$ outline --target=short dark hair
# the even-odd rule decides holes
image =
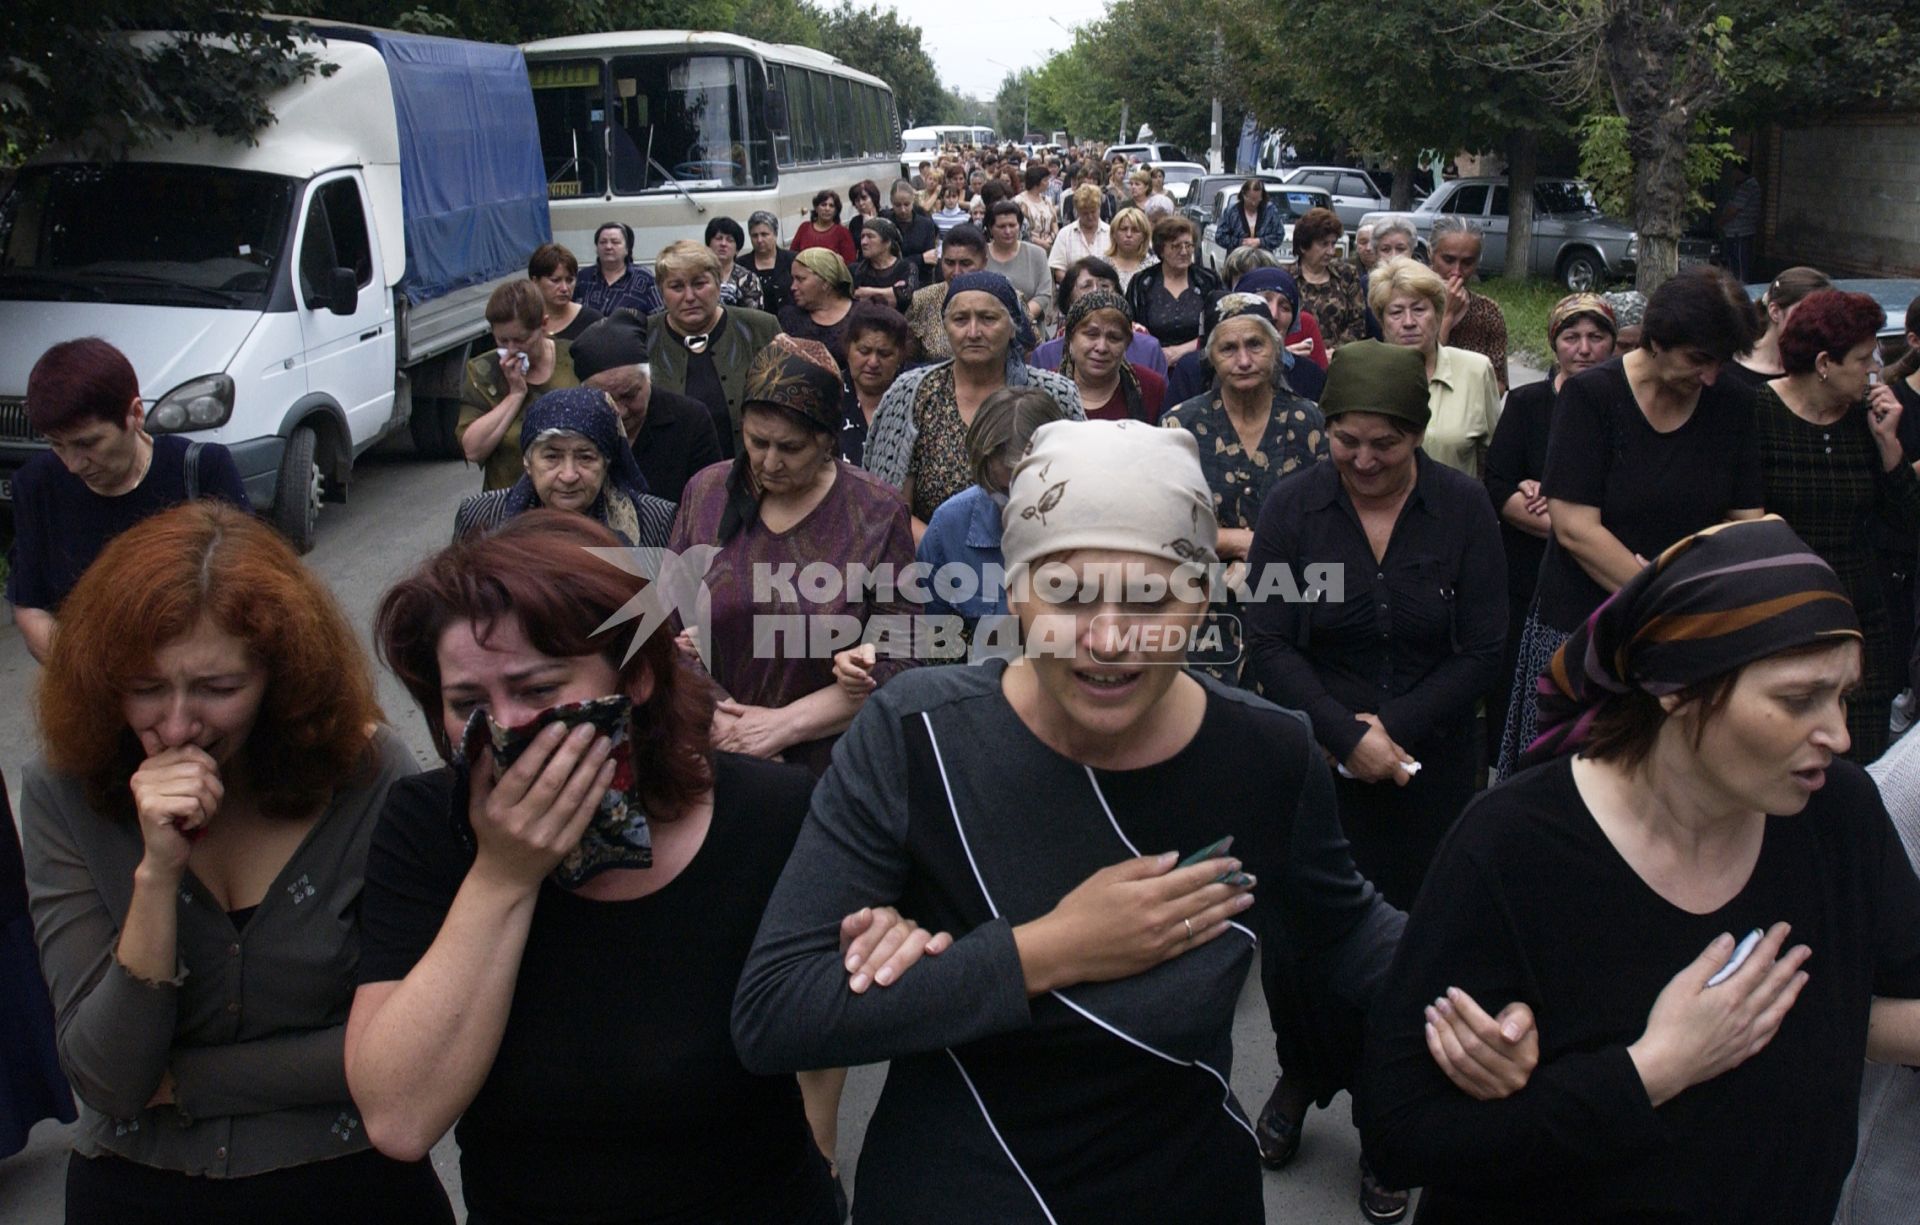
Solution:
[[[1083,275],[1089,272],[1113,286],[1119,293],[1120,277],[1113,265],[1098,256],[1089,255],[1076,260],[1065,269],[1056,297],[1056,308],[1063,317],[1071,305],[1077,290],[1077,283]]]
[[[1030,190],[1045,183],[1050,176],[1049,168],[1044,164],[1037,161],[1027,166],[1024,176],[1025,185]]]
[[[1180,237],[1196,238],[1195,227],[1189,219],[1178,214],[1163,214],[1154,221],[1151,234],[1151,246],[1155,255],[1164,258],[1163,251],[1166,245]]]
[[[870,179],[865,179],[857,182],[850,188],[848,196],[849,201],[856,201],[858,196],[863,194],[872,200],[877,210],[883,200],[881,190],[876,182]]]
[[[947,232],[942,244],[942,249],[954,247],[970,248],[984,253],[987,247],[987,238],[981,229],[970,222],[964,222],[956,225]]]
[[[1664,348],[1695,348],[1724,362],[1751,348],[1764,331],[1761,309],[1749,299],[1743,286],[1724,270],[1702,265],[1683,270],[1659,286],[1650,296],[1642,316],[1643,342]]]
[[[830,188],[825,188],[815,193],[812,202],[813,207],[817,208],[821,203],[832,202],[835,222],[839,221],[842,214],[842,201],[837,191]]]
[[[1344,232],[1344,227],[1338,216],[1333,210],[1322,207],[1314,207],[1306,212],[1294,226],[1294,248],[1296,252],[1314,245],[1328,237],[1339,238]]]
[[[563,267],[570,276],[577,276],[579,269],[579,261],[568,248],[558,243],[550,242],[541,245],[534,250],[528,261],[528,275],[530,279],[540,279],[546,277]]]
[[[133,401],[139,396],[139,380],[128,358],[112,344],[95,336],[56,343],[43,353],[29,373],[25,405],[31,429],[42,435],[61,433],[95,422],[123,426]]]
[[[602,224],[595,229],[594,238],[596,246],[600,235],[608,229],[618,229],[622,234],[626,249],[627,258],[631,263],[634,253],[634,234],[631,226],[621,222],[614,222],[610,221]]]
[[[745,233],[740,224],[728,216],[717,216],[709,221],[705,229],[703,241],[710,246],[712,239],[718,234],[725,234],[733,240],[736,250],[744,248],[746,241]]]
[[[870,301],[863,301],[853,307],[845,319],[844,347],[849,350],[864,335],[871,332],[881,332],[905,353],[911,339],[911,330],[904,316],[889,306]]]
[[[996,177],[991,177],[982,184],[979,197],[989,210],[996,204],[1008,198],[1011,194],[1004,181]]]
[[[988,221],[989,227],[993,226],[1000,217],[1010,215],[1024,219],[1024,214],[1018,204],[1008,198],[993,202],[988,208]]]
[[[1886,312],[1870,295],[1826,289],[1809,295],[1798,303],[1781,334],[1779,344],[1782,367],[1788,375],[1809,373],[1814,370],[1818,355],[1823,352],[1837,361],[1858,345],[1875,339]]]

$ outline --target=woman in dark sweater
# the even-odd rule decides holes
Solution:
[[[1876,333],[1884,317],[1882,307],[1868,295],[1827,290],[1811,294],[1797,305],[1780,337],[1779,350],[1786,374],[1760,386],[1753,405],[1768,511],[1779,514],[1836,571],[1859,617],[1865,641],[1861,684],[1849,704],[1850,759],[1864,764],[1877,758],[1887,743],[1891,700],[1906,684],[1905,635],[1896,643],[1876,547],[1882,524],[1912,538],[1920,521],[1920,480],[1904,457],[1899,434],[1905,407],[1892,387],[1869,382],[1878,362]]]
[[[891,1059],[890,1077],[867,1135],[860,1170],[861,1219],[871,1225],[1038,1221],[1178,1220],[1193,1225],[1264,1220],[1257,1152],[1230,1083],[1234,1009],[1259,939],[1269,960],[1297,960],[1349,1002],[1367,999],[1395,940],[1400,918],[1354,870],[1337,827],[1327,766],[1298,717],[1179,668],[1184,648],[1163,649],[1166,629],[1191,624],[1204,596],[1193,567],[1215,560],[1212,504],[1191,435],[1132,422],[1057,422],[1041,426],[1013,477],[1001,546],[1017,587],[1011,606],[1031,644],[1044,624],[1054,643],[1014,662],[911,670],[873,694],[841,742],[764,920],[735,1001],[734,1034],[747,1066],[763,1071]],[[883,993],[847,994],[830,926],[852,898],[907,899],[958,940]],[[1161,590],[1143,618],[1156,631],[1124,639],[1110,614],[1142,608],[1132,583]],[[1066,591],[1073,611],[1055,612],[1042,593]],[[1047,572],[1027,591],[1018,576],[1044,561]]]
[[[617,548],[617,537],[585,517],[540,509],[436,556],[384,597],[376,629],[382,653],[418,703],[448,767],[402,780],[392,791],[369,850],[357,992],[348,1024],[345,1072],[373,1143],[385,1153],[421,1156],[458,1120],[463,1189],[473,1225],[525,1222],[775,1221],[827,1225],[840,1219],[820,1135],[811,1132],[794,1077],[754,1075],[741,1066],[728,1035],[727,1012],[752,933],[805,813],[812,779],[800,769],[710,751],[706,732],[712,701],[660,625],[627,658],[627,633],[595,631],[646,587],[644,580],[585,556],[585,548]],[[883,984],[938,942],[882,913],[850,917],[842,951]],[[512,732],[545,722],[511,763],[495,756]],[[599,722],[581,716],[621,697],[633,702]]]
[[[1859,677],[1859,628],[1837,578],[1777,517],[1722,525],[1683,540],[1625,585],[1563,646],[1541,695],[1544,764],[1483,795],[1438,854],[1371,1022],[1360,1100],[1367,1150],[1386,1175],[1423,1186],[1422,1225],[1560,1220],[1825,1225],[1852,1160],[1863,1060],[1920,1063],[1920,886],[1870,779],[1846,760],[1846,694]],[[1430,1066],[1429,1044],[1455,989],[1524,998],[1538,1018],[1542,1060],[1526,1087],[1500,1102],[1467,1101]]]
[[[1763,493],[1750,397],[1717,381],[1721,366],[1749,344],[1758,326],[1743,288],[1720,270],[1695,267],[1667,281],[1650,297],[1643,320],[1644,346],[1567,380],[1556,399],[1542,490],[1547,495],[1552,530],[1539,575],[1535,605],[1522,634],[1497,771],[1510,774],[1535,735],[1534,682],[1561,642],[1613,591],[1674,540],[1723,520],[1755,517],[1762,511]]]
[[[1502,714],[1508,707],[1522,628],[1533,599],[1551,525],[1541,481],[1545,470],[1552,413],[1558,391],[1569,378],[1612,358],[1617,331],[1612,308],[1596,294],[1571,294],[1557,302],[1549,317],[1548,338],[1556,360],[1548,378],[1509,391],[1485,459],[1485,484],[1499,518],[1508,571],[1508,625],[1502,669],[1487,700],[1490,759],[1498,754]]]

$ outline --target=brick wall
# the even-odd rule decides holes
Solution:
[[[1770,264],[1812,264],[1831,274],[1861,276],[1920,276],[1920,113],[1835,118],[1815,126],[1773,128],[1760,171],[1767,203],[1761,249]]]

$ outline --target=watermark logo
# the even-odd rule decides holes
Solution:
[[[637,623],[622,663],[628,663],[652,634],[678,617],[683,628],[693,631],[691,637],[704,665],[711,669],[711,593],[705,579],[721,550],[717,546],[700,544],[681,552],[655,547],[587,547],[587,551],[627,573],[648,580],[644,588],[594,630],[595,636],[633,620]]]
[[[1223,666],[1238,662],[1241,654],[1242,628],[1239,618],[1231,613],[1159,614],[1102,613],[1092,617],[1087,650],[1093,663],[1182,667],[1191,661]],[[1077,619],[1071,619],[1077,637]]]

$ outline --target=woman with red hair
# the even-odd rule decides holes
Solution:
[[[578,514],[534,509],[487,537],[456,542],[386,594],[375,625],[381,654],[418,703],[448,766],[395,786],[370,848],[358,990],[349,1024],[346,1073],[374,1144],[401,1159],[422,1158],[456,1121],[470,1221],[773,1221],[825,1225],[838,1221],[834,1187],[794,1076],[750,1075],[735,1052],[728,1025],[734,991],[759,922],[807,812],[813,778],[803,769],[711,749],[712,693],[677,647],[665,618],[637,643],[629,615],[646,624],[651,585],[587,550],[619,548],[612,531]],[[855,992],[891,983],[920,956],[948,945],[889,912],[866,909],[841,922],[841,948]]]
[[[1876,760],[1888,742],[1890,702],[1906,685],[1906,662],[1892,624],[1876,546],[1878,524],[1894,522],[1910,533],[1920,521],[1920,480],[1904,457],[1899,435],[1903,406],[1893,389],[1872,379],[1879,366],[1876,335],[1885,312],[1869,295],[1826,290],[1802,298],[1787,319],[1778,341],[1784,375],[1762,385],[1756,393],[1754,420],[1763,474],[1765,509],[1780,516],[1835,570],[1858,614],[1865,640],[1861,681],[1848,706],[1849,758],[1862,763]]]
[[[24,844],[33,917],[58,1023],[60,1056],[83,1107],[67,1182],[68,1222],[452,1221],[449,1203],[430,1165],[397,1163],[372,1150],[348,1093],[343,1056],[366,846],[389,785],[411,771],[411,754],[382,722],[369,669],[354,633],[324,588],[272,530],[232,506],[202,501],[148,519],[113,540],[68,596],[37,700],[46,758],[29,767],[23,788]]]

